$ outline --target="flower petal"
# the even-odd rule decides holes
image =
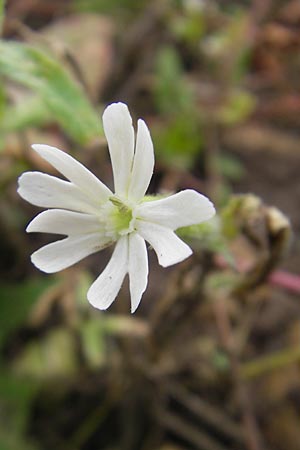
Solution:
[[[136,146],[131,177],[128,193],[128,198],[137,201],[141,199],[145,194],[149,185],[153,173],[154,165],[154,156],[153,145],[150,133],[144,121],[140,119],[138,123]]]
[[[30,222],[26,229],[27,232],[40,232],[56,234],[69,235],[85,234],[96,233],[100,231],[100,223],[98,218],[93,215],[64,210],[55,209],[42,212]]]
[[[38,172],[25,172],[19,179],[19,185],[18,192],[21,197],[30,203],[37,206],[49,208],[59,208],[89,213],[97,213],[98,209],[97,205],[93,204],[91,200],[83,193],[74,184],[46,174]]]
[[[158,258],[159,264],[165,267],[181,262],[192,254],[191,248],[186,244],[171,230],[162,226],[153,223],[137,220],[136,225],[138,233],[154,248]]]
[[[185,190],[166,198],[143,203],[137,208],[137,216],[147,221],[156,223],[174,230],[178,228],[200,223],[213,217],[215,213],[215,208],[208,198],[201,194],[193,190]]]
[[[129,236],[129,281],[131,301],[131,312],[134,313],[137,308],[139,304],[143,294],[147,286],[148,278],[148,258],[147,253],[146,244],[143,238],[136,233],[131,233]]]
[[[102,249],[110,244],[109,240],[98,233],[83,235],[73,236],[51,243],[39,249],[30,256],[33,264],[42,271],[48,273],[53,273],[64,269],[76,263],[87,256]]]
[[[117,195],[123,196],[127,196],[134,152],[134,131],[130,114],[126,105],[122,103],[113,103],[106,108],[103,115],[103,127],[107,139],[113,170],[115,191]]]
[[[94,199],[96,204],[100,204],[107,200],[113,193],[91,172],[79,162],[68,154],[54,147],[40,144],[36,144],[31,146],[39,155],[54,167],[63,175],[87,195]]]
[[[107,309],[115,299],[120,289],[128,269],[128,236],[123,236],[117,243],[111,258],[109,262],[104,270],[91,286],[87,293],[87,297],[90,303],[96,308],[103,310]]]

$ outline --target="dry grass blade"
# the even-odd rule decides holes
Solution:
[[[245,439],[242,428],[227,416],[218,408],[215,407],[198,396],[197,397],[186,389],[178,384],[171,384],[168,389],[171,396],[204,421],[213,426],[219,431],[223,432],[224,434],[241,443],[243,443]]]
[[[186,441],[195,446],[196,450],[229,450],[227,448],[217,442],[210,436],[199,428],[192,425],[186,422],[181,418],[176,415],[169,412],[165,410],[159,410],[157,413],[158,418],[163,425],[167,429]]]

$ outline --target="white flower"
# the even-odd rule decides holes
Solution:
[[[131,312],[135,311],[147,286],[148,272],[148,260],[145,240],[151,245],[157,254],[159,264],[165,267],[178,263],[191,255],[192,251],[174,232],[177,228],[199,223],[211,218],[215,212],[213,205],[206,197],[193,190],[186,190],[159,200],[148,201],[144,197],[152,176],[154,164],[153,145],[149,131],[144,121],[140,119],[137,126],[136,140],[131,118],[126,104],[116,103],[107,107],[103,115],[103,125],[108,144],[113,170],[115,194],[87,169],[69,155],[56,148],[45,145],[32,145],[35,151],[70,181],[66,181],[40,172],[25,172],[19,179],[19,187],[18,192],[22,198],[39,207],[52,208],[42,212],[29,223],[26,232],[42,232],[66,235],[64,239],[48,244],[32,254],[31,258],[34,265],[44,272],[51,273],[67,268],[87,256],[116,242],[112,256],[105,269],[90,287],[87,294],[88,300],[94,307],[104,310],[110,306],[118,294],[125,276],[128,272],[131,300]]]

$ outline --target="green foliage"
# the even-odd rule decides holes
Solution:
[[[30,411],[32,403],[35,398],[38,391],[38,385],[35,383],[15,377],[12,373],[1,370],[0,379],[0,414],[1,418],[0,431],[0,446],[1,450],[35,450],[38,448],[30,442],[24,436],[26,432],[27,423],[30,418]]]
[[[104,326],[105,319],[103,320],[97,315],[96,317],[89,320],[85,321],[81,324],[79,329],[81,340],[82,350],[85,357],[87,363],[90,368],[95,369],[99,368],[103,364],[105,357],[105,352],[106,346],[104,332],[105,331]]]
[[[0,33],[1,35],[3,25],[4,15],[5,0],[0,0]]]
[[[16,430],[13,428],[8,430],[6,429],[0,429],[0,446],[1,450],[37,450],[37,446],[34,444],[28,441],[28,439],[22,436],[20,436],[16,434]]]
[[[48,290],[56,282],[56,278],[48,276],[26,281],[18,284],[0,283],[1,312],[0,317],[0,348],[4,341],[8,336],[11,333],[24,323],[30,310],[40,296]]]
[[[14,371],[19,375],[41,380],[50,379],[57,377],[61,377],[70,376],[76,372],[78,368],[78,361],[76,351],[76,342],[70,329],[63,327],[57,327],[49,332],[42,338],[28,343],[25,347],[23,351],[13,363]]]
[[[206,38],[202,43],[202,48],[211,61],[215,63],[215,69],[219,72],[216,74],[234,85],[240,81],[247,72],[249,68],[250,57],[249,36],[249,16],[237,9],[227,19],[224,26]],[[220,71],[220,67],[222,67],[222,71]]]
[[[73,0],[73,7],[76,11],[85,12],[111,13],[122,12],[122,17],[124,17],[123,14],[128,14],[128,12],[136,12],[142,9],[146,1],[140,0]]]
[[[41,113],[41,119],[46,119],[47,114],[61,125],[65,132],[78,143],[85,144],[97,137],[100,131],[99,119],[97,114],[81,88],[72,78],[59,61],[47,54],[42,50],[36,47],[15,42],[6,42],[2,41],[0,44],[0,74],[11,80],[27,87],[39,96],[39,100],[35,100],[29,99],[28,118],[24,118],[25,105],[21,107],[21,113],[23,124],[27,122],[31,123],[39,117],[39,113]],[[7,127],[11,130],[11,122]],[[2,132],[6,132],[5,128],[2,128]],[[17,126],[20,126],[20,115],[19,122]]]
[[[4,120],[6,111],[7,111],[7,104],[5,90],[3,85],[0,85],[0,118],[1,122]]]
[[[94,280],[90,272],[86,271],[82,268],[79,275],[78,276],[76,285],[74,287],[74,294],[75,298],[76,306],[82,313],[84,313],[90,310],[90,306],[88,302],[87,301],[86,295],[89,288]]]
[[[200,126],[191,118],[186,115],[178,116],[167,122],[166,126],[156,130],[154,137],[155,148],[158,158],[170,163],[174,166],[187,168],[192,166],[194,159],[202,148],[203,144],[203,137]]]
[[[219,114],[219,119],[222,124],[227,125],[233,125],[243,121],[249,117],[254,110],[256,103],[254,96],[250,94],[245,91],[239,90],[233,90],[230,94],[225,105],[220,109]]]
[[[172,18],[170,16],[169,26],[173,34],[178,38],[182,40],[187,44],[193,48],[199,44],[200,39],[203,37],[206,30],[206,27],[204,9],[200,3],[200,1],[198,5],[189,5],[184,1],[182,5],[178,4],[177,7],[179,9],[179,13],[174,13]]]
[[[194,99],[193,90],[187,81],[183,76],[184,71],[178,54],[175,48],[167,46],[160,50],[157,60],[156,69],[156,83],[154,92],[157,108],[166,118],[154,132],[154,139],[157,156],[166,162],[176,166],[190,167],[193,163],[195,158],[201,150],[203,145],[203,137],[201,124]]]
[[[193,93],[190,87],[183,78],[183,68],[178,54],[175,48],[167,46],[161,49],[158,54],[156,66],[156,82],[154,94],[159,111],[164,114],[173,116],[189,110],[193,102]]]
[[[227,354],[224,352],[220,350],[217,350],[213,356],[213,360],[212,361],[215,367],[221,372],[227,372],[230,368],[230,360]]]
[[[5,133],[21,131],[29,127],[38,127],[43,125],[51,121],[51,114],[48,108],[43,100],[38,96],[28,96],[28,98],[24,99],[16,105],[11,106],[7,106],[1,124],[1,130],[5,130]]]
[[[222,220],[222,230],[225,237],[230,240],[236,237],[239,231],[238,226],[236,222],[236,215],[237,217],[239,212],[243,205],[243,196],[236,196],[231,198],[227,205],[223,209],[221,214]]]
[[[225,154],[226,155],[221,154],[218,158],[216,162],[218,166],[218,171],[227,179],[232,181],[236,181],[241,179],[245,172],[244,168],[241,162],[235,157],[231,155]]]
[[[0,377],[0,395],[2,406],[2,408],[4,403],[10,403],[12,407],[10,408],[11,414],[6,416],[6,418],[1,420],[1,425],[4,425],[5,421],[14,422],[14,424],[19,431],[24,431],[28,417],[28,409],[33,398],[37,392],[37,384],[32,382],[15,377],[10,373],[2,371]]]

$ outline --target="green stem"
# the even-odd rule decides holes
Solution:
[[[300,361],[300,346],[295,348],[285,349],[264,357],[259,358],[251,362],[245,363],[241,366],[241,373],[242,377],[247,379],[256,377],[264,374],[267,372],[278,369],[283,368],[286,366]]]

